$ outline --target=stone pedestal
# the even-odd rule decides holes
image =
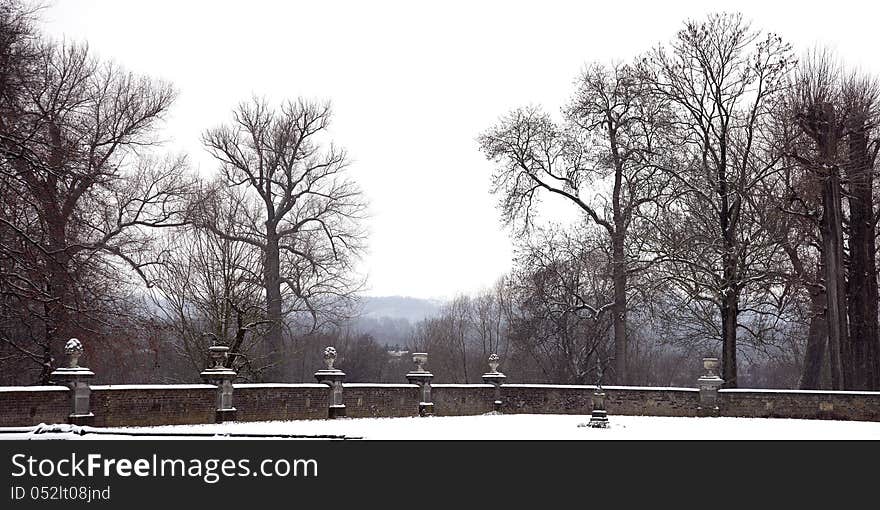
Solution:
[[[419,388],[420,401],[418,410],[420,416],[428,416],[433,415],[434,407],[431,396],[431,380],[434,378],[432,373],[426,371],[424,372],[411,372],[406,375],[407,381],[412,384],[417,384]]]
[[[409,383],[418,385],[420,389],[419,416],[429,416],[433,415],[434,407],[431,396],[431,381],[434,377],[433,374],[424,369],[423,365],[427,362],[428,357],[427,353],[413,353],[413,361],[416,365],[416,369],[406,374],[406,378]]]
[[[719,365],[717,358],[703,358],[703,365],[706,372],[696,381],[699,389],[699,399],[698,416],[718,416],[720,411],[718,403],[718,391],[724,383],[724,380],[719,377],[716,372]]]
[[[609,424],[605,407],[605,395],[604,391],[601,387],[597,387],[596,391],[593,393],[592,402],[592,407],[591,416],[587,426],[593,428],[607,428]]]
[[[57,369],[51,373],[52,380],[58,384],[68,386],[71,390],[71,412],[68,418],[68,423],[76,425],[92,425],[94,422],[94,415],[90,410],[90,387],[88,381],[96,375],[89,369],[82,367],[75,368],[61,368]]]
[[[68,386],[71,390],[71,412],[68,418],[68,423],[76,425],[92,425],[94,421],[94,415],[90,409],[90,387],[88,381],[96,375],[87,368],[78,366],[78,360],[83,352],[82,344],[78,339],[72,338],[66,343],[64,351],[68,358],[68,366],[58,368],[50,374],[51,380],[58,384]]]
[[[334,364],[337,357],[337,353],[334,347],[326,347],[323,356],[326,365],[325,369],[318,370],[314,375],[316,379],[319,383],[326,384],[330,389],[330,396],[328,408],[328,418],[331,419],[346,417],[346,408],[343,402],[343,382],[346,374],[341,370],[334,368]]]
[[[500,359],[495,353],[489,356],[489,363],[490,371],[482,375],[483,382],[494,386],[494,393],[493,412],[497,413],[501,413],[502,409],[501,387],[507,377],[497,370]]]
[[[200,373],[201,378],[209,384],[217,385],[215,423],[221,423],[235,420],[236,416],[236,409],[233,405],[233,386],[232,382],[237,375],[235,371],[230,368],[225,367],[225,363],[228,358],[229,347],[216,345],[209,348],[211,362],[211,366]]]
[[[333,419],[346,416],[346,407],[343,402],[343,382],[346,374],[342,371],[337,369],[323,369],[316,372],[314,375],[318,382],[327,385],[330,389],[330,396],[328,410],[328,418]]]

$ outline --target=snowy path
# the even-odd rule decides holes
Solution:
[[[880,423],[845,421],[739,418],[682,418],[630,416],[609,416],[611,427],[603,430],[577,426],[589,420],[589,415],[485,415],[479,416],[413,418],[374,418],[231,423],[221,424],[101,429],[105,432],[119,432],[112,435],[86,433],[0,434],[0,439],[110,439],[149,438],[139,434],[162,434],[162,438],[183,438],[188,434],[203,434],[202,438],[214,438],[209,434],[269,434],[354,437],[377,440],[665,440],[702,440],[725,439],[748,440],[850,440],[857,439],[880,440]]]

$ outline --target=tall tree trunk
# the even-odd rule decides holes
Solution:
[[[626,317],[627,313],[627,278],[623,231],[619,226],[612,238],[612,275],[614,291],[613,318],[613,326],[615,357],[615,369],[614,380],[616,384],[624,385],[629,383],[628,364],[627,333],[626,329],[627,323]]]
[[[722,298],[722,304],[720,310],[722,318],[722,377],[724,380],[724,387],[729,388],[735,388],[738,386],[737,363],[737,335],[738,315],[738,296],[734,289],[729,287]]]
[[[68,270],[70,259],[68,252],[66,222],[61,209],[61,201],[59,194],[58,174],[50,171],[43,182],[31,175],[26,181],[39,204],[40,218],[45,226],[46,238],[46,250],[41,256],[46,276],[46,295],[47,301],[44,307],[44,332],[43,359],[39,379],[41,384],[49,384],[50,375],[56,364],[56,356],[62,352],[61,346],[70,332],[69,318],[69,307],[74,303],[70,296],[74,289]],[[61,129],[54,123],[49,123],[47,130],[50,149],[48,163],[49,168],[60,170],[63,166],[66,148]]]
[[[718,168],[719,224],[721,230],[723,247],[722,260],[722,282],[720,311],[722,324],[722,376],[725,388],[734,388],[738,387],[737,358],[738,304],[739,293],[737,273],[738,244],[736,240],[736,232],[738,221],[738,212],[743,200],[735,196],[731,204],[730,188],[727,180],[726,145],[722,143],[721,150],[721,163]]]
[[[722,290],[720,310],[722,322],[722,378],[726,388],[738,388],[737,354],[738,308],[739,290],[737,286],[737,248],[735,240],[735,217],[731,214],[726,190],[727,186],[724,180],[724,173],[719,173],[722,185],[720,226],[723,234],[724,251],[722,255],[723,286]]]
[[[615,357],[613,382],[623,385],[629,383],[627,341],[627,295],[627,265],[625,247],[627,232],[626,218],[632,216],[632,211],[628,206],[625,211],[622,203],[624,178],[624,161],[620,155],[617,134],[617,127],[611,115],[608,115],[607,121],[609,140],[611,144],[612,154],[615,171],[612,198],[613,231],[609,230],[612,247],[612,264],[613,296],[612,319]]]
[[[279,238],[273,231],[267,231],[266,248],[264,270],[264,284],[266,296],[267,318],[269,324],[264,343],[264,354],[270,356],[274,353],[280,352],[282,345],[282,307]]]
[[[67,259],[62,252],[53,257],[46,257],[47,273],[46,295],[50,298],[43,307],[44,318],[42,364],[39,379],[39,384],[48,384],[50,380],[50,374],[58,366],[58,362],[63,352],[63,345],[70,337],[75,332],[71,320],[70,310],[75,304],[72,293],[73,283],[66,271]]]
[[[837,166],[830,166],[823,182],[823,212],[820,229],[822,240],[822,252],[827,299],[828,344],[832,389],[839,390],[844,389],[846,384],[844,365],[847,359],[847,322],[843,256],[843,245],[841,199],[839,174]]]
[[[876,371],[878,344],[878,315],[877,272],[875,256],[876,242],[873,221],[872,173],[869,161],[867,133],[862,129],[848,134],[849,152],[847,174],[849,184],[850,232],[847,300],[850,331],[849,339],[852,380],[847,389],[866,390],[877,390]]]
[[[800,389],[821,389],[821,377],[828,335],[826,308],[826,295],[824,290],[821,286],[815,285],[809,287],[810,299],[810,320],[803,369],[799,386]]]

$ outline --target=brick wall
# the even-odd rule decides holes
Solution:
[[[329,388],[323,384],[234,384],[233,405],[237,409],[236,420],[241,421],[264,421],[277,420],[320,419],[327,418],[328,412]]]
[[[71,402],[70,390],[66,387],[52,386],[31,386],[29,387],[0,387],[0,426],[6,427],[17,426],[30,426],[42,423],[65,423],[70,412]]]
[[[589,414],[592,410],[592,396],[596,386],[582,385],[541,385],[511,384],[502,386],[503,411],[507,413],[550,414]],[[682,388],[611,387],[603,387],[606,395],[605,408],[609,414],[626,415],[686,416],[696,416],[700,393],[696,389]]]
[[[659,388],[637,387],[607,387],[603,389],[607,395],[606,406],[609,414],[628,415],[669,416],[696,416],[699,403],[699,390],[690,388]],[[591,386],[590,392],[594,391]]]
[[[546,413],[565,414],[589,414],[591,407],[590,395],[593,389],[587,386],[510,384],[503,385],[501,390],[502,412],[509,413],[542,414]]]
[[[719,391],[719,407],[721,416],[823,419],[835,419],[873,421],[880,421],[880,392],[804,391],[731,389]]]
[[[432,384],[431,394],[434,405],[434,414],[440,416],[471,415],[483,414],[494,410],[495,390],[493,386],[488,384],[475,384],[471,385],[457,384]]]
[[[147,425],[212,423],[215,418],[216,388],[210,385],[128,385],[92,387],[92,407],[96,426],[143,426]],[[719,391],[719,403],[721,416],[801,418],[825,418],[880,421],[880,392],[793,391],[736,389]],[[239,421],[326,419],[330,388],[321,384],[235,384],[234,403]],[[29,426],[41,423],[65,423],[70,409],[70,393],[66,387],[45,386],[41,387],[0,387],[0,427]],[[509,413],[590,414],[594,386],[508,384],[501,388],[502,412]],[[699,390],[688,388],[612,387],[604,387],[608,414],[616,415],[696,416],[699,399]],[[366,384],[350,383],[344,385],[344,400],[348,417],[381,417],[414,416],[418,414],[419,388],[412,384]],[[432,391],[435,414],[439,416],[474,415],[492,411],[495,398],[494,387],[486,384],[433,384]]]
[[[419,389],[416,384],[384,384],[350,383],[344,385],[343,402],[346,407],[346,417],[401,417],[418,415]]]
[[[216,389],[213,385],[198,384],[196,385],[128,385],[92,386],[91,409],[95,417],[93,425],[111,427],[195,424],[215,422]]]

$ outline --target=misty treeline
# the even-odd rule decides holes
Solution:
[[[588,63],[558,115],[532,105],[512,110],[478,137],[479,150],[493,163],[499,208],[517,243],[513,269],[491,289],[451,300],[435,315],[413,325],[390,322],[363,327],[357,295],[365,283],[352,268],[365,246],[365,199],[351,174],[347,153],[329,138],[330,104],[299,98],[276,103],[257,97],[239,103],[223,124],[204,127],[201,144],[216,164],[205,176],[192,171],[185,155],[167,153],[159,133],[177,95],[171,84],[128,71],[93,54],[85,43],[50,40],[39,31],[40,8],[14,0],[0,2],[0,384],[47,383],[51,371],[63,362],[63,343],[72,336],[85,339],[87,363],[103,382],[196,382],[213,342],[231,346],[229,363],[244,381],[312,381],[324,346],[334,345],[350,381],[401,382],[412,365],[408,352],[426,351],[437,382],[478,382],[491,352],[501,355],[503,371],[516,382],[592,383],[657,385],[692,385],[704,355],[719,355],[726,385],[878,390],[880,379],[877,303],[875,163],[878,145],[876,78],[850,70],[830,52],[814,49],[798,54],[779,36],[757,30],[737,14],[719,14],[687,22],[671,40],[625,62]],[[575,213],[573,222],[548,223],[544,216],[548,205]]]

